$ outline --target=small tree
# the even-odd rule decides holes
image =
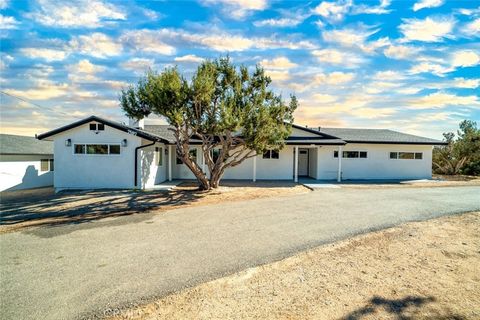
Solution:
[[[135,85],[121,92],[120,103],[124,112],[131,118],[141,119],[152,113],[164,117],[171,126],[176,140],[176,154],[196,177],[202,189],[207,190],[218,187],[219,182],[227,168],[237,166],[245,160],[271,149],[282,149],[285,140],[290,134],[294,111],[297,107],[297,98],[291,95],[291,102],[287,104],[269,88],[271,81],[262,68],[257,65],[251,74],[245,66],[235,67],[227,57],[212,61],[205,61],[199,65],[191,80],[187,81],[179,72],[177,68],[167,68],[161,73],[149,72]],[[209,174],[208,176],[189,153],[191,138],[201,140],[202,151]]]
[[[477,128],[476,122],[469,120],[464,120],[459,125],[459,130],[457,130],[457,137],[455,140],[455,133],[452,132],[444,133],[444,141],[448,143],[448,146],[434,148],[433,155],[433,163],[435,172],[445,174],[457,174],[480,175],[480,129]]]

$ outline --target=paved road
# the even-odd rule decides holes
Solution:
[[[406,221],[419,220],[480,209],[480,187],[439,188],[335,189],[326,189],[279,199],[262,199],[218,205],[173,210],[159,215],[145,214],[58,227],[46,227],[0,235],[1,260],[0,265],[1,304],[0,319],[68,319],[85,317],[134,302],[144,302],[156,297],[246,268],[280,259],[305,249],[367,231],[396,225]]]

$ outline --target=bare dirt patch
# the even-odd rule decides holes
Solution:
[[[334,319],[480,319],[480,213],[473,213],[422,222],[410,223],[402,226],[360,236],[333,244],[320,247],[275,263],[246,270],[236,274],[200,285],[166,297],[150,304],[126,311],[110,320],[129,319]]]
[[[295,194],[310,192],[305,186],[287,182],[237,182],[225,182],[216,190],[208,192],[198,190],[197,184],[192,182],[183,183],[171,190],[151,191],[127,191],[112,190],[54,193],[50,187],[43,190],[25,190],[1,195],[0,214],[0,233],[13,231],[27,227],[55,225],[66,223],[81,223],[103,218],[111,218],[145,212],[162,212],[176,208],[197,206],[269,197],[278,197]]]
[[[363,182],[355,181],[343,181],[340,183],[341,187],[352,188],[387,188],[408,187],[412,188],[419,187],[423,188],[426,187],[443,187],[466,186],[480,186],[480,177],[475,176],[457,175],[433,175],[431,180],[420,180],[398,181],[361,181]]]

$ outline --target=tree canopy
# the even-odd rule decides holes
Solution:
[[[161,73],[150,71],[134,85],[122,91],[120,97],[121,108],[130,118],[141,119],[151,114],[163,116],[172,127],[175,136],[177,155],[194,174],[199,182],[202,189],[216,188],[226,169],[237,165],[247,159],[270,149],[280,150],[284,145],[284,141],[290,134],[293,121],[293,113],[297,107],[297,98],[292,95],[288,104],[270,88],[271,80],[258,64],[251,72],[246,66],[234,66],[228,57],[215,60],[207,60],[201,63],[189,82],[176,67],[164,69]],[[191,138],[201,139],[202,143],[202,151],[208,171],[203,169],[194,159],[189,152]]]
[[[456,135],[452,132],[443,133],[444,141],[448,142],[448,146],[438,147],[434,148],[433,155],[433,164],[435,173],[448,174],[480,175],[480,130],[477,126],[477,122],[470,120],[464,120],[459,124],[459,128]]]

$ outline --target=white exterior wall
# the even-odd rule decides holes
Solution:
[[[309,148],[309,177],[314,178],[312,179],[317,179],[318,172],[317,174],[318,166],[318,148],[316,147],[312,148]]]
[[[139,181],[139,185],[143,188],[151,188],[155,185],[163,182],[168,179],[167,175],[168,165],[167,158],[169,157],[165,154],[165,150],[169,147],[157,142],[155,145],[140,149],[138,153],[138,164],[137,169],[139,173],[138,176],[141,181]],[[161,148],[162,158],[162,163],[163,164],[159,165],[155,150],[155,148]],[[143,145],[152,143],[145,141]]]
[[[54,186],[58,189],[81,189],[122,188],[134,188],[134,170],[135,148],[141,145],[142,139],[138,137],[113,128],[109,126],[105,126],[105,130],[98,133],[89,130],[89,123],[58,134],[53,137],[54,141],[54,153],[55,165]],[[122,139],[127,139],[127,147],[121,147],[120,155],[86,155],[74,154],[74,144],[90,143],[97,144],[121,144]],[[71,139],[72,143],[70,147],[65,146],[65,139]]]
[[[355,179],[430,179],[432,175],[432,146],[426,145],[407,145],[393,144],[389,145],[381,144],[348,144],[343,147],[343,151],[367,151],[367,159],[358,158],[352,159],[346,158],[342,158],[342,180]],[[318,174],[317,179],[326,180],[335,180],[338,167],[338,158],[333,158],[333,151],[338,150],[338,146],[324,146],[319,149]],[[423,152],[423,159],[419,160],[415,160],[389,159],[389,152]]]
[[[40,161],[42,159],[53,159],[53,155],[0,155],[0,191],[11,190],[29,189],[49,186],[53,186],[54,172],[50,171],[41,172]],[[54,162],[54,169],[56,164]]]

